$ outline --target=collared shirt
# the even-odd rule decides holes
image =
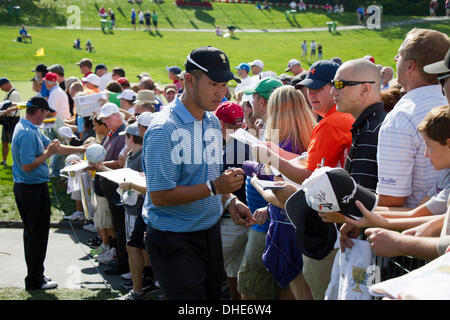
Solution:
[[[312,172],[317,168],[317,164],[321,163],[322,158],[325,158],[325,166],[334,167],[343,167],[346,154],[351,147],[352,135],[350,131],[354,122],[353,116],[347,113],[342,113],[337,111],[335,106],[333,106],[319,123],[315,127],[311,135],[311,140],[308,149],[308,155],[305,167]]]
[[[70,111],[69,102],[67,94],[58,86],[60,85],[57,85],[50,89],[49,94],[48,103],[50,107],[56,111],[57,115],[61,120],[65,120],[71,117]]]
[[[14,131],[11,147],[11,151],[13,159],[13,178],[15,183],[37,184],[42,183],[47,183],[49,180],[49,170],[46,162],[44,161],[41,165],[30,172],[26,173],[21,166],[33,163],[35,159],[44,153],[45,149],[50,143],[50,139],[46,137],[38,127],[28,120],[24,118],[21,118]]]
[[[153,120],[144,137],[143,148],[143,164],[146,177],[147,191],[143,214],[144,221],[153,228],[161,231],[184,232],[190,232],[208,229],[215,225],[222,215],[221,195],[210,196],[197,201],[181,205],[165,206],[157,206],[152,203],[149,192],[156,191],[171,190],[180,185],[187,186],[202,184],[209,180],[219,177],[222,165],[222,140],[221,127],[218,119],[210,112],[205,112],[202,121],[196,120],[180,100],[176,98],[173,102],[166,106]]]
[[[345,169],[354,179],[357,183],[375,192],[378,181],[377,152],[379,130],[386,115],[384,105],[381,101],[366,108],[360,115],[354,123],[352,127],[352,144],[345,163]]]
[[[433,108],[448,104],[439,85],[431,85],[417,88],[410,91],[399,100],[392,111],[388,113],[380,129],[377,158],[379,181],[377,187],[377,194],[399,197],[407,197],[405,207],[414,208],[421,202],[443,171],[435,171],[430,161],[424,155],[426,147],[422,136],[417,129],[418,125]]]

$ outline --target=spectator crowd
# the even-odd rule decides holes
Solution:
[[[397,68],[376,64],[376,57],[368,56],[344,62],[339,57],[323,60],[321,45],[311,41],[309,58],[306,40],[302,44],[301,56],[291,58],[281,75],[265,69],[260,58],[231,67],[227,53],[213,47],[198,47],[188,54],[183,70],[177,66],[167,66],[169,84],[161,88],[148,72],[128,76],[124,68],[95,64],[88,57],[78,62],[80,74],[67,76],[62,65],[36,65],[31,83],[35,95],[26,101],[7,77],[0,78],[0,87],[6,94],[1,110],[3,166],[12,147],[15,200],[24,223],[25,254],[28,272],[24,282],[28,291],[55,288],[58,284],[43,274],[48,235],[50,202],[47,186],[50,177],[63,178],[62,168],[88,160],[86,168],[68,177],[67,187],[78,209],[65,219],[87,221],[83,228],[96,234],[90,240],[92,258],[109,266],[105,273],[122,275],[127,294],[120,299],[142,300],[148,292],[160,286],[167,299],[221,299],[221,289],[226,281],[232,299],[328,299],[327,289],[341,253],[350,252],[357,240],[366,241],[373,255],[381,257],[409,256],[430,261],[449,252],[450,246],[450,79],[450,41],[447,35],[434,30],[413,28],[393,56]],[[118,184],[98,173],[117,172],[118,168],[137,171],[143,180],[129,178]],[[131,22],[144,30],[150,29],[151,13],[133,12]],[[100,145],[104,151],[104,160],[91,162],[87,150]],[[94,112],[86,115],[81,100],[96,97]],[[300,63],[308,59],[312,64],[306,71]],[[232,91],[228,86],[229,80],[238,83]],[[105,18],[108,14],[103,6],[99,13]],[[80,180],[85,187],[74,188]],[[349,194],[344,186],[350,180]],[[93,188],[87,197],[85,188]]]

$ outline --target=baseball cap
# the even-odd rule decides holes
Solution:
[[[243,116],[243,111],[241,106],[233,102],[229,101],[225,101],[219,105],[215,113],[216,116],[221,120],[229,124],[234,125],[242,124],[243,122],[244,114]]]
[[[166,67],[166,69],[169,73],[170,72],[177,74],[181,73],[181,69],[177,66],[172,66],[170,67]]]
[[[4,77],[3,77],[1,78],[0,79],[0,86],[2,85],[10,82],[8,78]]]
[[[120,132],[119,135],[132,134],[130,135],[136,136],[140,136],[139,132],[138,123],[134,122],[134,123],[128,125],[126,129],[126,130]]]
[[[440,61],[424,66],[424,71],[430,74],[437,74],[450,72],[450,49],[449,49],[444,59]]]
[[[186,72],[187,71],[182,71],[181,73],[177,75],[177,78],[181,80],[184,80]]]
[[[55,82],[57,81],[57,74],[52,72],[48,72],[43,79],[48,81]]]
[[[173,91],[173,92],[177,92],[176,88],[175,88],[171,86],[168,86],[164,88],[164,92],[167,93]]]
[[[124,89],[117,97],[117,99],[123,99],[131,101],[135,101],[137,97],[137,95],[133,90],[129,89]]]
[[[87,67],[92,68],[93,64],[91,60],[92,59],[87,58],[83,58],[83,59],[76,63],[77,65],[82,66],[89,66]]]
[[[362,58],[370,61],[373,63],[375,63],[375,59],[371,56],[369,55],[367,55]]]
[[[46,74],[48,72],[47,67],[45,64],[40,64],[38,65],[37,65],[35,69],[32,70],[32,72],[40,72],[44,74]]]
[[[307,74],[307,71],[303,71],[303,72],[295,76],[291,81],[290,85],[295,87],[295,89],[300,89],[304,86],[299,83],[304,80]]]
[[[41,97],[33,97],[27,101],[26,107],[30,107],[43,109],[48,111],[51,112],[55,112],[55,110],[49,107],[49,105],[46,99]]]
[[[95,72],[98,70],[103,69],[107,69],[106,65],[104,64],[98,64],[95,68]]]
[[[120,111],[116,104],[108,102],[102,106],[101,111],[99,115],[99,117],[104,118],[106,118],[110,116],[115,113],[120,113]]]
[[[244,70],[246,70],[248,72],[250,71],[250,67],[249,64],[245,63],[241,63],[236,67],[235,68],[235,69]]]
[[[134,100],[134,104],[145,103],[157,104],[156,103],[155,96],[153,91],[151,90],[139,90],[137,94],[137,97],[135,101]]]
[[[137,124],[145,127],[149,127],[151,122],[156,115],[158,113],[144,112],[138,116],[137,119]]]
[[[209,78],[213,81],[218,83],[222,83],[234,80],[239,83],[241,82],[231,71],[228,57],[224,52],[217,48],[209,46],[205,47],[200,47],[194,50],[187,56],[187,60],[185,64],[186,68],[186,73],[196,69],[201,70],[206,73]]]
[[[255,65],[263,69],[264,68],[264,64],[261,60],[257,59],[252,62],[249,62],[248,64],[250,67]]]
[[[320,89],[325,85],[333,80],[336,72],[339,67],[339,65],[331,61],[325,60],[321,60],[316,62],[310,67],[304,80],[299,83],[299,84],[307,87],[311,89]]]
[[[288,63],[288,65],[286,69],[285,68],[285,72],[287,72],[295,65],[301,65],[301,63],[296,59],[291,59]]]
[[[73,133],[73,132],[70,127],[66,126],[63,126],[58,129],[58,132],[60,135],[69,139],[76,137]]]
[[[137,75],[137,77],[139,80],[144,77],[146,77],[151,78],[150,74],[145,72],[141,73],[142,74]]]
[[[273,91],[278,87],[282,86],[283,84],[278,80],[274,78],[266,78],[264,79],[259,81],[257,85],[252,89],[243,92],[246,93],[244,94],[251,95],[256,93],[266,99],[269,99],[270,96]]]
[[[120,85],[130,85],[130,84],[127,78],[123,77],[121,77],[116,80]]]
[[[82,78],[82,81],[91,83],[92,84],[96,86],[99,86],[100,84],[100,79],[96,74],[92,73],[86,77]]]

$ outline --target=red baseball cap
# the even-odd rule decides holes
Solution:
[[[57,74],[52,72],[49,72],[45,75],[44,80],[52,81],[50,82],[56,82],[57,80]]]
[[[128,84],[128,85],[130,84],[128,80],[127,79],[127,78],[122,77],[118,79],[117,78],[117,82],[122,85],[124,84]]]
[[[238,104],[228,101],[224,101],[226,102],[221,103],[215,113],[218,118],[223,121],[229,124],[234,125],[238,125],[243,123],[244,114],[243,113],[242,107]]]

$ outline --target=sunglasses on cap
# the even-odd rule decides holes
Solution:
[[[331,82],[335,89],[339,90],[342,89],[347,86],[353,86],[366,83],[374,84],[376,82],[374,81],[354,81],[336,80],[331,80]]]

